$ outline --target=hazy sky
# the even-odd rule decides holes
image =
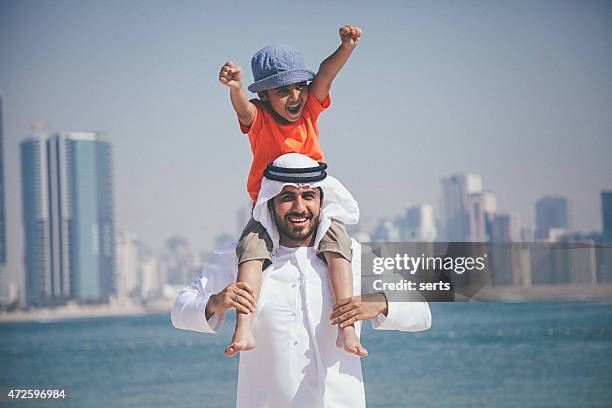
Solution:
[[[217,232],[237,230],[236,211],[249,202],[245,187],[251,156],[247,139],[240,133],[228,97],[228,90],[217,82],[219,68],[228,58],[243,66],[250,84],[250,58],[256,50],[270,43],[289,43],[300,49],[312,70],[339,45],[338,27],[346,22],[360,25],[364,32],[361,43],[332,88],[332,106],[320,117],[321,143],[332,173],[345,183],[359,201],[364,217],[395,216],[411,203],[439,203],[441,178],[458,171],[483,174],[485,188],[496,193],[500,210],[518,212],[525,227],[533,224],[534,202],[545,194],[564,194],[570,199],[574,228],[601,229],[600,190],[612,188],[612,3],[608,1],[543,1],[327,2],[83,1],[0,1],[0,88],[4,96],[5,162],[9,267],[14,275],[21,270],[22,242],[18,143],[28,136],[33,119],[43,122],[45,131],[105,130],[114,146],[117,229],[134,231],[155,250],[172,234],[184,235],[195,249],[209,249]]]

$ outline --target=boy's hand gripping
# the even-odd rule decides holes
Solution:
[[[362,32],[360,28],[356,26],[348,25],[344,25],[339,29],[340,39],[341,37],[342,46],[348,47],[348,48],[352,49],[356,47],[360,39]]]
[[[219,80],[222,84],[227,86],[231,88],[242,88],[242,68],[236,65],[232,62],[228,60],[222,67],[219,74]]]

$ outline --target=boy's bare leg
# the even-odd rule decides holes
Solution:
[[[324,252],[325,257],[328,265],[331,284],[335,302],[341,299],[353,296],[352,271],[352,267],[349,261],[337,253],[331,252]],[[344,348],[347,352],[355,354],[361,357],[367,356],[368,352],[361,344],[359,338],[356,333],[354,325],[350,325],[343,328],[338,327],[338,333],[336,343],[337,347]]]
[[[247,314],[236,310],[236,321],[235,332],[230,344],[225,350],[224,354],[231,357],[242,351],[250,350],[255,348],[255,340],[252,333],[252,313]],[[253,290],[255,301],[257,301],[260,293],[263,263],[263,260],[252,260],[244,262],[239,265],[237,280],[239,282],[246,282]]]

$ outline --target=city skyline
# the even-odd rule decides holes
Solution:
[[[384,10],[357,3],[350,11],[339,5],[318,4],[322,13],[317,29],[307,41],[287,20],[254,31],[249,38],[230,30],[221,41],[217,35],[228,23],[225,9],[187,2],[169,8],[160,2],[122,4],[118,2],[5,2],[0,7],[0,50],[4,54],[0,66],[0,87],[4,92],[5,173],[9,267],[13,274],[21,272],[22,243],[17,144],[30,135],[30,122],[40,120],[48,132],[76,129],[105,129],[116,148],[117,202],[118,225],[141,236],[153,248],[160,250],[166,238],[179,234],[197,248],[210,248],[219,232],[235,231],[235,210],[249,205],[244,185],[250,159],[247,143],[238,132],[225,89],[217,83],[218,67],[231,58],[244,67],[246,82],[250,81],[249,58],[255,50],[270,42],[288,42],[300,49],[312,68],[338,44],[337,29],[344,22],[355,22],[364,28],[363,41],[332,89],[332,108],[321,117],[321,141],[332,173],[345,183],[359,201],[365,218],[398,213],[411,203],[432,203],[439,215],[440,179],[461,169],[485,176],[485,187],[494,191],[502,211],[516,210],[523,225],[535,225],[534,201],[545,195],[560,194],[567,196],[575,211],[574,224],[580,229],[601,230],[600,192],[611,188],[612,165],[606,156],[612,149],[612,124],[608,114],[612,89],[608,79],[612,74],[612,57],[608,54],[612,32],[608,23],[611,10],[609,3],[568,4],[444,3],[433,5],[392,3]],[[264,16],[259,6],[247,5],[233,23],[247,27]],[[287,5],[289,12],[301,13],[297,5]]]
[[[101,302],[125,305],[156,300],[167,296],[192,280],[209,260],[210,255],[192,248],[183,237],[175,236],[166,239],[164,251],[157,254],[151,252],[137,234],[121,229],[116,235],[112,218],[113,210],[111,146],[100,133],[74,133],[37,134],[21,143],[21,154],[23,189],[26,275],[25,302],[28,306],[62,305],[71,299],[80,303]],[[441,180],[445,213],[436,218],[431,204],[415,204],[408,206],[403,214],[392,218],[382,217],[369,230],[357,225],[350,229],[352,236],[360,241],[431,242],[460,241],[490,243],[531,242],[533,234],[523,234],[518,216],[497,211],[497,201],[494,192],[484,190],[482,175],[457,173]],[[533,283],[608,282],[609,276],[604,271],[608,262],[608,254],[587,246],[606,242],[606,232],[611,230],[608,203],[610,192],[601,191],[603,231],[585,235],[569,230],[568,203],[564,196],[545,196],[535,203],[537,222],[535,238],[546,243],[586,242],[586,254],[571,255],[571,246],[566,256],[572,265],[554,267],[556,261],[546,246],[508,257],[505,253],[497,262],[492,272],[494,284],[507,284],[531,287]],[[548,272],[541,274],[522,269],[530,257],[529,251],[539,266],[546,264]],[[215,237],[215,244],[225,246],[232,235],[223,233]],[[240,210],[236,215],[238,226],[244,221],[244,214]]]

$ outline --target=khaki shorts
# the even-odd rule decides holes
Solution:
[[[272,262],[272,242],[265,228],[251,217],[244,229],[242,233],[236,248],[236,253],[239,264],[252,260],[264,260],[264,269]],[[317,249],[317,255],[324,259],[323,252],[334,252],[339,254],[350,262],[352,259],[351,239],[342,223],[332,220],[330,227],[325,235],[321,240]]]

